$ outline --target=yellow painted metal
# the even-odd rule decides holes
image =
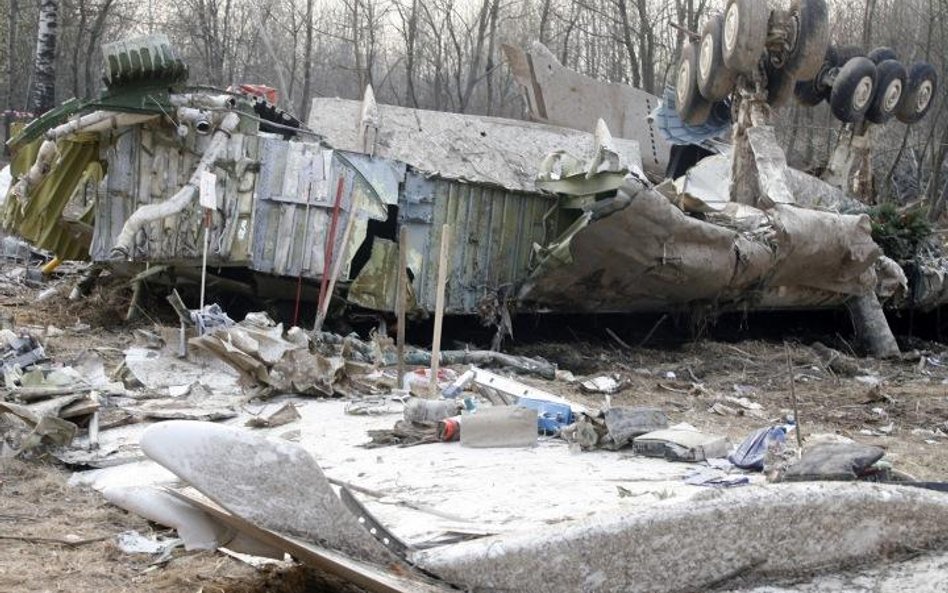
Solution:
[[[63,260],[57,257],[43,265],[41,269],[42,273],[47,275],[52,273],[61,265]]]
[[[26,201],[22,203],[15,199],[6,200],[3,218],[4,227],[17,234],[37,247],[51,251],[63,260],[87,260],[89,256],[90,235],[83,230],[92,224],[92,209],[88,207],[80,214],[69,221],[63,216],[67,206],[77,190],[87,182],[99,183],[104,173],[103,167],[99,160],[99,134],[79,134],[62,141],[57,146],[58,154],[46,177],[35,187],[30,190]],[[41,139],[20,148],[11,167],[14,176],[22,175],[33,164]]]

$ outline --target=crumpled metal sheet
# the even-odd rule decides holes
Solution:
[[[59,417],[60,410],[69,404],[84,398],[84,393],[56,398],[39,404],[25,405],[0,401],[0,415],[10,414],[22,420],[31,431],[20,442],[19,452],[26,451],[41,446],[44,442],[57,446],[64,446],[69,444],[75,436],[78,428],[74,423]]]
[[[512,191],[536,192],[535,179],[538,165],[545,155],[563,148],[583,159],[593,156],[598,148],[593,138],[594,120],[585,132],[533,123],[507,119],[440,112],[387,105],[378,105],[380,121],[375,145],[369,150],[375,155],[404,162],[415,169],[443,179],[456,180],[503,188]],[[313,101],[308,127],[325,136],[327,142],[336,149],[360,152],[365,148],[358,128],[352,122],[358,121],[362,102],[331,98],[318,98]],[[640,144],[633,140],[615,140],[615,149],[631,162],[638,158]]]
[[[57,158],[50,171],[37,186],[30,189],[29,198],[24,204],[15,199],[7,199],[3,206],[3,226],[38,247],[53,252],[63,260],[88,260],[91,240],[92,208],[87,208],[78,214],[74,211],[68,219],[64,214],[76,190],[86,181],[99,182],[105,173],[99,162],[99,144],[97,135],[81,134],[59,142]],[[11,166],[12,175],[17,178],[26,174],[36,157],[41,139],[21,148]]]
[[[620,187],[625,176],[631,173],[644,179],[645,175],[641,168],[641,159],[637,158],[631,162],[617,150],[614,140],[604,121],[601,119],[597,121],[595,139],[597,150],[590,158],[582,159],[577,157],[566,150],[558,150],[546,156],[541,163],[538,170],[536,184],[538,188],[554,193],[576,196],[590,196],[608,191],[613,191]]]
[[[372,244],[371,255],[369,260],[352,283],[347,294],[347,301],[369,309],[383,311],[394,311],[397,290],[398,274],[398,246],[395,242],[375,237]]]
[[[585,131],[592,131],[601,118],[615,136],[636,141],[641,151],[644,171],[655,177],[663,176],[668,163],[670,146],[648,116],[662,102],[659,97],[626,84],[605,82],[581,74],[562,65],[548,48],[537,41],[526,50],[507,44],[502,46],[510,71],[521,88],[532,120]]]
[[[761,194],[757,197],[758,201],[755,205],[766,209],[772,207],[776,204],[793,204],[795,201],[786,179],[786,172],[789,168],[787,164],[785,155],[777,141],[775,131],[772,126],[754,126],[746,130],[747,137],[753,152]]]
[[[218,328],[205,335],[193,338],[188,342],[196,347],[207,350],[243,374],[253,382],[266,386],[276,393],[292,393],[331,397],[335,394],[334,385],[344,377],[344,360],[339,357],[325,357],[317,353],[310,353],[308,339],[293,328],[284,336],[282,323],[269,327],[264,316],[252,313],[235,326]]]
[[[764,302],[770,307],[827,306],[842,303],[852,295],[862,294],[874,288],[876,279],[872,266],[882,253],[871,238],[869,219],[864,215],[842,215],[779,204],[767,211],[759,211],[758,224],[751,230],[739,230],[686,215],[663,196],[634,182],[627,184],[614,199],[601,201],[542,255],[540,263],[520,292],[521,300],[539,308],[568,307],[584,311],[611,312],[666,310],[675,306],[702,303],[719,305]]]
[[[335,394],[333,385],[343,378],[344,360],[340,357],[325,357],[317,353],[311,353],[307,350],[293,350],[285,354],[280,361],[276,363],[270,371],[267,383],[276,391],[280,393],[294,393],[318,396],[331,397]]]
[[[723,210],[730,203],[730,189],[733,153],[729,152],[704,158],[673,183],[678,196],[668,196],[686,211],[704,213]],[[802,207],[848,214],[855,214],[867,212],[868,206],[848,196],[841,190],[803,171],[787,167],[783,172],[785,182],[792,196],[792,202]],[[667,184],[662,184],[667,191]]]
[[[948,261],[940,259],[924,263],[918,266],[916,276],[913,283],[912,306],[921,310],[929,310],[948,302]]]

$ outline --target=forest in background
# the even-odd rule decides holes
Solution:
[[[686,36],[681,30],[699,31],[707,17],[724,9],[725,0],[175,0],[169,4],[149,0],[2,0],[0,63],[0,106],[6,112],[34,112],[72,97],[89,98],[101,92],[101,43],[158,31],[167,34],[190,67],[190,84],[222,87],[242,83],[266,84],[279,90],[281,106],[305,117],[313,96],[360,98],[366,85],[372,84],[379,102],[429,109],[518,118],[525,117],[520,93],[503,61],[501,44],[545,43],[566,66],[598,79],[629,84],[660,94]],[[948,0],[830,0],[832,40],[839,45],[858,45],[867,50],[881,46],[893,47],[906,65],[921,59],[933,63],[943,83],[948,82]],[[909,127],[893,121],[877,131],[874,161],[879,199],[903,203],[921,201],[937,218],[948,196],[948,108],[942,83],[933,110],[921,123]],[[825,105],[808,109],[794,103],[777,112],[775,121],[793,166],[817,170],[825,165],[841,127]],[[48,43],[49,32],[55,31],[55,47]],[[37,71],[48,70],[46,83]]]

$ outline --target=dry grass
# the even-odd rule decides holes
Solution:
[[[749,341],[732,344],[705,340],[683,345],[677,350],[625,349],[602,343],[540,345],[523,348],[519,353],[541,355],[580,375],[615,374],[626,380],[627,387],[611,398],[613,405],[652,406],[664,409],[673,422],[688,422],[703,430],[728,436],[737,443],[752,431],[793,412],[785,347],[781,342]],[[792,345],[791,358],[803,434],[833,433],[887,449],[887,458],[903,471],[925,480],[948,480],[948,438],[932,436],[932,431],[948,432],[948,367],[926,365],[920,367],[918,361],[881,361],[846,357],[845,362],[853,372],[837,374],[807,345]],[[583,393],[577,385],[521,379],[595,408],[606,403],[603,395]],[[724,396],[747,397],[763,406],[763,419],[740,411],[739,407],[725,401]],[[708,410],[718,401],[738,410],[739,415],[720,415]],[[932,355],[948,362],[944,346],[929,343]],[[861,375],[881,378],[881,385],[875,388],[857,379]],[[881,432],[891,426],[888,436]],[[878,435],[861,434],[867,430]]]
[[[7,459],[0,461],[0,545],[0,591],[13,593],[66,591],[76,593],[164,592],[247,593],[255,592],[294,593],[336,589],[319,589],[319,578],[302,569],[258,571],[232,558],[213,552],[188,553],[179,549],[167,564],[151,567],[152,557],[144,555],[129,555],[122,552],[113,543],[115,535],[129,529],[148,534],[160,529],[105,502],[98,493],[66,486],[66,473],[56,467]],[[56,540],[91,540],[101,537],[108,539],[77,545],[70,545],[26,540],[44,538]]]
[[[115,534],[134,529],[146,535],[163,529],[107,504],[97,493],[66,487],[66,473],[58,467],[0,459],[0,588],[0,592],[121,592],[258,593],[349,592],[357,589],[300,567],[259,571],[217,552],[185,553],[179,549],[166,564],[153,567],[149,556],[123,554],[113,543]],[[622,348],[610,342],[519,345],[516,353],[543,356],[578,375],[614,374],[622,378],[627,386],[611,398],[613,405],[652,406],[664,409],[673,422],[688,422],[706,431],[727,435],[736,443],[754,430],[792,411],[784,344],[764,341],[725,343],[704,340],[668,349]],[[884,447],[895,467],[927,481],[948,479],[948,438],[934,435],[934,431],[948,432],[948,366],[847,358],[843,367],[831,366],[810,346],[794,345],[791,349],[792,367],[804,434],[833,433]],[[56,326],[66,330],[64,335],[46,340],[47,351],[55,360],[68,363],[79,353],[95,348],[105,360],[107,373],[122,361],[121,350],[133,341],[130,327],[123,322],[131,294],[123,280],[104,277],[87,299],[70,303],[64,293],[43,303],[34,303],[28,294],[2,297],[3,313],[19,326]],[[527,382],[595,408],[605,403],[604,395],[583,393],[576,384],[521,378]],[[763,405],[762,418],[746,413],[720,415],[709,409],[727,396],[744,396]],[[75,546],[13,538],[18,536],[64,540],[106,539]],[[933,357],[948,361],[948,353],[942,345],[928,344]],[[856,379],[867,374],[883,380],[877,388]],[[69,330],[78,322],[92,327],[77,331]],[[867,430],[883,436],[864,435]]]

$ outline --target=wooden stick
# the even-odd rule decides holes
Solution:
[[[787,366],[789,376],[790,388],[794,417],[794,421],[796,426],[796,434],[799,451],[801,455],[803,447],[801,425],[800,421],[798,404],[795,392],[794,378],[792,365],[791,354],[789,346],[785,341],[785,347]]]
[[[71,547],[76,547],[83,545],[104,541],[114,537],[110,535],[72,541],[68,540],[54,538],[14,535],[0,535],[0,540],[19,541],[30,543],[37,543],[59,545],[63,545]]]
[[[203,208],[203,215],[204,237],[202,255],[202,266],[200,286],[199,311],[203,312],[205,304],[207,269],[207,259],[210,237],[209,233],[211,224],[211,210],[207,208]]]
[[[653,326],[646,336],[639,342],[638,347],[641,348],[648,342],[664,321],[668,318],[668,313],[662,315],[659,319]]]
[[[623,348],[631,351],[632,347],[618,336],[614,331],[607,327],[605,331],[613,340]]]
[[[340,252],[334,261],[326,292],[322,299],[313,331],[321,331],[322,326],[328,311],[329,306],[336,282],[342,266],[342,262],[346,259],[348,252],[348,242],[356,218],[355,205],[353,204],[343,233]]]
[[[407,292],[407,258],[408,242],[407,227],[401,226],[399,234],[399,248],[397,287],[396,301],[397,329],[396,345],[397,363],[397,388],[402,389],[404,384],[405,368],[404,356],[405,336],[405,324]]]
[[[99,440],[100,418],[100,412],[98,407],[90,419],[88,427],[88,431],[89,445],[90,449],[99,449],[100,445]],[[91,396],[92,401],[97,407],[99,404],[99,397],[96,393]]]
[[[439,369],[441,342],[445,294],[445,290],[447,282],[451,232],[451,224],[444,224],[442,228],[439,261],[435,315],[431,365],[431,374],[429,386],[429,395],[434,396],[437,391],[437,377]]]

